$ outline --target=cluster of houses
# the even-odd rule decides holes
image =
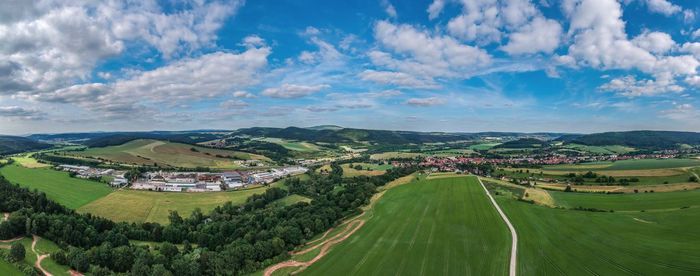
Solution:
[[[131,187],[133,189],[176,192],[196,192],[219,191],[223,189],[237,189],[256,184],[268,184],[276,180],[289,176],[306,173],[307,169],[299,166],[293,166],[254,172],[240,171],[235,171],[218,173],[204,172],[164,172],[162,171],[145,173],[134,182]]]
[[[103,177],[111,178],[110,185],[114,187],[119,187],[127,185],[128,181],[125,177],[126,171],[122,171],[111,169],[106,169],[94,168],[87,166],[65,165],[58,165],[57,168],[59,170],[66,171],[72,173],[74,173],[76,177],[80,178],[89,179],[99,179]]]

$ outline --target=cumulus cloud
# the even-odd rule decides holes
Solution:
[[[241,100],[233,99],[231,100],[225,101],[220,104],[220,107],[226,109],[239,109],[244,108],[249,106],[249,104]]]
[[[251,93],[246,91],[240,90],[239,91],[235,91],[233,94],[233,97],[238,98],[253,98],[256,96]]]
[[[508,44],[502,47],[502,50],[512,55],[519,54],[530,54],[539,52],[550,53],[554,51],[559,46],[562,32],[562,27],[557,21],[541,17],[537,17],[517,31],[510,34]]]
[[[69,1],[48,0],[44,1],[0,1],[0,40],[3,44],[0,48],[0,71],[4,71],[0,78],[0,87],[5,94],[14,94],[19,92],[40,93],[50,91],[86,80],[99,62],[107,58],[119,55],[130,45],[145,44],[156,49],[166,58],[183,53],[188,53],[204,47],[212,46],[216,38],[216,34],[226,17],[230,16],[241,4],[237,1],[182,1],[182,8],[171,12],[164,12],[155,0],[134,2],[125,0],[105,1]]]
[[[278,87],[270,88],[263,90],[262,94],[269,97],[276,98],[283,98],[287,99],[304,97],[315,93],[320,91],[324,89],[330,88],[330,86],[325,84],[311,85],[305,85],[291,84],[285,83]]]
[[[438,17],[444,8],[445,4],[445,0],[434,0],[430,5],[427,10],[429,14],[429,19],[434,19]]]
[[[676,44],[669,34],[661,32],[652,32],[646,31],[641,34],[633,39],[632,41],[635,45],[652,53],[658,54],[662,54],[667,52],[674,48]]]
[[[637,80],[634,76],[624,76],[626,77],[615,78],[600,87],[601,90],[616,93],[627,97],[648,96],[671,92],[681,92],[685,90],[685,88],[679,85],[672,79],[665,78]]]
[[[669,119],[685,121],[690,120],[694,120],[700,117],[700,110],[697,110],[692,104],[684,103],[678,103],[674,102],[672,108],[666,110],[662,110],[660,113],[661,116]]]
[[[389,17],[394,18],[398,17],[397,16],[397,12],[395,8],[389,1],[390,0],[381,0],[381,5],[384,7],[385,11]]]
[[[682,11],[682,8],[680,6],[673,4],[666,0],[646,0],[644,1],[650,11],[668,16],[670,16],[674,14]]]
[[[476,47],[463,44],[448,36],[434,35],[424,30],[420,30],[408,25],[397,25],[384,21],[380,21],[375,24],[375,37],[380,44],[394,53],[403,57],[395,58],[389,53],[381,51],[373,51],[369,53],[370,59],[375,65],[387,67],[394,70],[414,75],[420,75],[428,77],[455,77],[472,72],[491,63],[491,56],[485,51]]]
[[[434,97],[428,97],[426,98],[411,98],[405,101],[405,105],[406,104],[414,106],[426,107],[445,104],[445,100],[440,98]]]

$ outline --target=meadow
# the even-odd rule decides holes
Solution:
[[[281,181],[272,184],[268,187],[259,187],[233,191],[192,193],[182,192],[161,192],[130,190],[118,190],[77,210],[81,213],[89,213],[115,221],[138,222],[157,222],[163,224],[169,223],[168,216],[171,211],[176,211],[183,217],[188,217],[196,208],[200,208],[203,213],[207,213],[216,207],[230,201],[234,204],[243,204],[248,197],[254,194],[261,194],[270,187],[278,187],[282,185]]]
[[[693,230],[699,226],[700,208],[660,210],[669,206],[649,200],[650,206],[641,206],[636,201],[617,201],[616,208],[630,210],[640,208],[659,209],[653,212],[592,212],[550,208],[514,200],[508,193],[499,193],[496,197],[499,204],[509,217],[520,237],[518,247],[518,275],[692,275],[698,275],[700,271],[700,236]],[[616,201],[606,195],[597,195],[601,201],[609,200]],[[674,197],[671,193],[658,195]],[[594,204],[599,208],[606,208],[601,204]]]
[[[98,148],[92,148],[81,151],[69,152],[69,154],[80,156],[97,158],[119,163],[142,165],[157,165],[162,166],[191,168],[200,167],[208,167],[214,169],[230,169],[241,168],[236,164],[235,160],[252,160],[250,159],[269,161],[269,159],[260,155],[221,149],[215,149],[178,143],[146,139],[140,139],[131,141],[121,145]]]
[[[474,177],[454,177],[434,180],[422,180],[398,186],[387,191],[368,213],[366,224],[346,240],[335,247],[324,257],[301,273],[308,275],[329,275],[339,271],[356,275],[400,275],[404,274],[419,275],[503,275],[507,273],[510,247],[510,236],[506,226]]]
[[[36,253],[32,251],[32,237],[23,237],[21,240],[7,243],[0,243],[0,246],[9,246],[15,243],[21,243],[25,248],[26,252],[24,262],[28,265],[34,267],[37,258],[37,254],[42,255],[50,254],[58,251],[61,249],[56,244],[48,240],[42,238],[38,238],[35,249]],[[69,271],[69,267],[57,264],[50,256],[43,259],[41,263],[42,267],[53,275],[62,276],[66,276],[70,275]],[[0,261],[0,275],[23,275],[21,274],[4,274],[3,261]],[[11,267],[11,271],[16,269],[10,263],[5,263]],[[9,253],[9,250],[4,248],[2,249]]]
[[[58,171],[48,168],[28,168],[15,164],[0,167],[0,174],[12,183],[20,184],[20,186],[38,190],[46,193],[47,197],[71,209],[75,209],[108,195],[113,191],[107,184],[94,181],[70,177],[67,172]]]
[[[289,150],[301,152],[314,152],[322,150],[320,147],[314,144],[307,142],[300,142],[288,140],[277,138],[264,138],[259,140],[277,144],[282,146]]]
[[[636,149],[619,145],[601,146],[593,146],[577,144],[568,144],[563,147],[566,149],[570,149],[578,151],[591,153],[598,154],[623,154],[631,152]]]
[[[612,162],[597,162],[568,165],[562,165],[546,166],[544,170],[560,170],[564,171],[597,170],[642,170],[665,169],[700,166],[700,160],[696,159],[634,159],[630,160],[623,160]]]
[[[401,158],[413,158],[422,157],[426,155],[421,153],[407,152],[382,152],[384,153],[380,153],[372,154],[370,155],[370,159],[375,160],[398,159]]]
[[[342,164],[341,166],[343,170],[343,177],[351,177],[363,175],[368,176],[372,176],[381,175],[385,173],[389,169],[393,167],[390,165],[383,165],[368,163],[354,163],[350,164]],[[355,167],[358,165],[362,167],[362,170],[357,170]]]
[[[13,276],[23,276],[24,274],[16,268],[10,263],[4,260],[5,259],[0,259],[0,275]]]

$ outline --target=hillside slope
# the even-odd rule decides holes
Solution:
[[[572,143],[596,146],[613,145],[620,145],[637,148],[652,149],[664,149],[677,147],[681,144],[696,145],[700,145],[700,133],[692,132],[664,131],[627,131],[625,132],[608,132],[585,135],[571,139],[569,142]]]
[[[46,149],[52,146],[49,144],[43,143],[32,140],[28,138],[15,136],[0,136],[0,154],[10,154],[42,149]]]

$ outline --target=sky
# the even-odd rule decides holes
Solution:
[[[170,1],[90,0],[5,0],[0,2],[0,134],[15,134],[102,131],[229,129],[259,126],[280,127],[330,124],[358,128],[463,132],[496,131],[585,133],[642,129],[700,131],[700,3],[693,0],[461,0],[360,0],[356,1],[274,0],[245,1],[174,0]]]

